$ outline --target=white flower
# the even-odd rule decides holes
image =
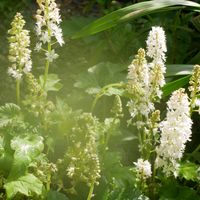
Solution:
[[[55,0],[39,0],[41,1],[37,1],[39,6],[39,9],[37,10],[36,19],[37,20],[36,25],[36,33],[40,39],[40,40],[43,44],[51,42],[53,37],[55,38],[60,45],[61,47],[64,43],[63,37],[62,35],[62,31],[60,27],[60,22],[62,21],[59,13],[60,11],[55,2]]]
[[[147,86],[148,86],[149,80],[149,70],[147,64],[147,62],[145,58],[145,53],[144,49],[139,49],[137,54],[131,64],[128,68],[128,73],[127,77],[130,82],[134,84],[135,83],[140,83],[141,87],[143,88]]]
[[[147,46],[147,55],[154,60],[152,62],[157,64],[165,62],[166,59],[165,54],[167,52],[166,41],[165,33],[162,27],[152,27],[152,29],[149,34],[147,41],[146,40]]]
[[[13,67],[9,67],[8,69],[8,73],[9,75],[17,80],[20,80],[22,76],[22,72],[21,74],[18,70],[11,68]]]
[[[35,49],[36,51],[40,51],[42,47],[42,43],[40,42],[36,44]]]
[[[162,91],[161,89],[165,84],[165,80],[164,73],[166,72],[166,68],[164,64],[162,63],[158,64],[153,64],[153,62],[151,65],[152,67],[151,67],[150,76],[150,84],[151,82],[150,92],[152,96],[157,97],[158,97],[160,100],[162,95]],[[152,64],[154,65],[153,66],[152,65]]]
[[[67,171],[67,175],[72,178],[74,176],[75,172],[75,167],[76,166],[72,165],[68,167]]]
[[[187,94],[184,93],[184,89],[180,89],[172,93],[172,95],[167,103],[168,107],[167,115],[165,120],[160,124],[161,133],[160,144],[156,149],[157,155],[156,163],[157,167],[162,167],[164,172],[167,176],[173,173],[176,177],[179,165],[178,163],[182,157],[185,149],[186,142],[189,141],[192,133],[191,131],[192,121],[190,117],[190,110],[188,98]]]
[[[138,159],[136,163],[135,161],[134,163],[136,167],[136,170],[140,177],[141,175],[142,177],[143,178],[147,178],[151,177],[152,173],[151,169],[151,165],[148,160]]]
[[[129,101],[127,105],[129,107],[129,111],[132,117],[133,118],[137,116],[138,115],[142,115],[146,117],[147,118],[150,111],[154,109],[154,106],[150,100],[149,95],[150,95],[149,90],[149,70],[145,57],[145,52],[143,49],[139,49],[137,54],[131,64],[128,68],[128,77],[127,75],[128,81],[128,89],[129,93],[133,95],[133,99]]]
[[[30,40],[29,31],[23,29],[25,22],[22,15],[19,13],[17,13],[14,18],[13,22],[11,24],[11,29],[7,32],[9,33],[9,37],[8,39],[10,44],[9,45],[9,54],[8,58],[12,65],[8,70],[8,74],[12,76],[14,78],[18,80],[22,78],[23,71],[25,74],[31,71],[32,66],[31,55],[30,57],[31,52],[28,48],[30,44]]]
[[[46,59],[50,62],[53,62],[53,60],[58,58],[58,54],[56,54],[54,49],[49,52],[46,52],[45,55],[46,55]]]
[[[23,70],[25,74],[29,73],[31,71],[32,67],[32,62],[33,61],[29,60],[25,63],[24,69]]]
[[[151,93],[153,98],[157,97],[160,99],[162,94],[161,87],[163,87],[165,83],[164,73],[166,72],[165,61],[166,59],[165,54],[167,51],[166,42],[165,33],[162,27],[152,27],[152,29],[149,34],[147,41],[146,40],[147,46],[147,54],[149,57],[153,59],[149,66],[150,66],[151,70],[150,71],[150,82],[152,86],[151,89]]]

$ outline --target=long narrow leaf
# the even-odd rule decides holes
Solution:
[[[170,82],[164,86],[162,90],[163,90],[163,96],[167,96],[169,95],[174,91],[180,88],[186,86],[184,85],[188,84],[190,77],[190,75],[183,77],[175,81],[171,82]]]
[[[191,1],[181,0],[175,0],[177,1],[169,0],[162,0],[158,1],[154,0],[155,1],[150,1],[138,3],[126,7],[115,11],[109,14],[108,14],[101,18],[93,22],[87,26],[82,29],[73,36],[72,39],[78,38],[94,34],[105,30],[115,26],[120,23],[143,16],[148,14],[157,12],[162,9],[168,10],[165,8],[172,9],[169,7],[176,6],[186,6],[193,7],[198,10],[200,10],[200,4]],[[179,9],[180,7],[176,8]]]

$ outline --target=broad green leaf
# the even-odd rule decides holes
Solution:
[[[59,79],[57,74],[48,74],[46,82],[45,89],[46,92],[51,91],[58,91],[62,88],[62,84],[60,83],[60,79]],[[40,85],[43,86],[44,82],[44,75],[41,75],[39,78]]]
[[[69,200],[64,194],[56,191],[50,191],[47,196],[47,200]]]
[[[18,179],[20,177],[25,175],[27,171],[27,168],[29,164],[29,161],[28,160],[23,158],[23,155],[22,158],[16,159],[13,160],[9,173],[8,178],[7,176],[7,181],[14,181]]]
[[[181,0],[171,1],[173,0],[162,0],[158,1],[148,1],[134,4],[118,10],[111,13],[95,21],[82,29],[71,38],[73,39],[78,38],[94,34],[105,30],[115,26],[120,23],[140,17],[152,13],[158,12],[158,11],[163,9],[167,10],[166,8],[170,9],[170,6],[186,6],[193,7],[197,9],[200,9],[200,4],[191,1]]]
[[[187,180],[191,180],[193,181],[197,180],[198,176],[198,170],[199,166],[194,163],[188,162],[190,163],[182,163],[179,169],[179,174]]]
[[[188,84],[190,77],[190,75],[186,76],[177,80],[176,80],[172,82],[167,83],[162,89],[163,91],[163,96],[167,96],[169,95],[174,91],[180,88],[186,86],[184,85]]]
[[[167,65],[167,69],[166,72],[165,77],[177,76],[182,75],[186,75],[191,74],[191,73],[193,69],[194,65],[190,65],[178,64],[179,65],[175,64],[173,65]]]
[[[19,137],[21,136],[14,137],[11,141],[11,147],[14,151],[15,149],[14,157],[17,161],[17,159],[23,160],[22,159],[31,161],[33,159],[37,157],[43,150],[44,146],[43,142],[43,138],[41,136],[35,135],[29,135],[31,136],[23,137]]]
[[[4,186],[6,190],[7,198],[8,199],[13,199],[14,196],[18,193],[20,193],[27,196],[31,196],[33,192],[34,193],[38,195],[40,195],[42,193],[42,189],[43,185],[41,181],[38,178],[31,174],[27,174],[27,175],[20,177],[18,180],[14,181],[7,182]]]
[[[75,82],[74,86],[81,89],[85,89],[85,91],[91,94],[93,94],[99,92],[100,88],[104,87],[104,86],[112,83],[116,83],[121,81],[125,79],[125,75],[123,72],[127,67],[127,66],[119,64],[116,64],[108,62],[102,62],[88,69],[88,71],[84,73],[78,74],[76,77],[77,82]],[[120,93],[119,89],[118,91],[114,89],[113,88],[114,95],[115,93],[119,94]],[[112,93],[112,89],[110,89],[110,93]],[[108,93],[109,95],[109,90]]]
[[[159,193],[160,197],[159,200],[191,200],[191,199],[195,200],[199,200],[200,198],[197,194],[197,192],[191,188],[184,186],[178,185],[178,183],[174,180],[168,180],[165,184],[164,182],[161,188]]]

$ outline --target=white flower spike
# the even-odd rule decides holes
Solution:
[[[55,0],[37,0],[38,6],[39,4],[39,9],[37,10],[36,19],[37,20],[36,25],[36,33],[39,38],[40,38],[40,42],[41,42],[44,44],[52,41],[52,37],[53,39],[54,37],[61,47],[64,43],[62,32],[62,31],[60,27],[60,22],[62,21],[59,13],[60,11],[56,4]],[[37,44],[37,48],[35,49],[38,49],[38,47],[41,47],[41,44]]]
[[[25,24],[23,17],[20,13],[17,13],[14,18],[13,22],[11,24],[12,28],[8,31],[9,37],[8,36],[9,46],[9,60],[12,64],[10,68],[9,66],[8,73],[8,74],[17,80],[21,80],[23,73],[27,74],[31,71],[32,67],[32,63],[30,53],[31,55],[31,50],[29,50],[30,40],[29,31],[23,29]]]
[[[192,133],[191,129],[192,123],[190,116],[190,104],[188,99],[188,95],[184,92],[182,88],[172,93],[172,95],[167,103],[168,106],[168,110],[166,118],[160,125],[161,132],[160,145],[156,148],[157,156],[156,163],[157,167],[162,167],[164,172],[167,176],[173,174],[177,176],[179,166],[179,162],[183,155],[185,148],[186,142],[189,141]]]
[[[147,46],[147,55],[151,58],[153,59],[153,63],[159,64],[160,63],[164,63],[166,60],[165,53],[167,52],[166,41],[165,33],[162,27],[152,27],[152,29],[149,34],[147,41],[146,40]]]

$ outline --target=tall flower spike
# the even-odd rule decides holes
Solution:
[[[157,167],[162,167],[164,173],[168,176],[173,173],[176,177],[178,170],[179,166],[179,162],[183,155],[185,148],[186,142],[189,141],[192,133],[191,131],[192,121],[190,117],[190,105],[187,94],[184,93],[184,89],[182,88],[172,93],[172,95],[167,103],[168,107],[167,115],[165,120],[160,124],[161,133],[160,144],[156,149],[157,155],[156,163]]]
[[[146,40],[147,46],[147,55],[151,58],[153,59],[151,64],[150,65],[151,70],[150,73],[150,82],[152,86],[151,89],[151,98],[153,98],[153,99],[158,97],[160,100],[162,93],[162,92],[160,88],[164,86],[165,82],[164,73],[166,72],[165,61],[166,59],[165,54],[167,51],[166,42],[165,33],[162,27],[152,27],[152,29],[149,34],[147,41]]]
[[[128,92],[133,96],[132,100],[128,102],[129,111],[132,117],[133,118],[137,116],[138,114],[147,117],[150,111],[154,109],[154,107],[152,103],[149,98],[149,71],[147,63],[145,56],[145,52],[144,49],[139,49],[137,54],[131,64],[128,68],[128,77],[127,75],[128,81]],[[140,124],[140,122],[137,123]]]
[[[9,45],[9,61],[13,64],[9,68],[7,73],[17,80],[20,80],[24,72],[26,74],[30,72],[32,67],[32,63],[31,58],[30,56],[31,52],[28,48],[30,44],[30,40],[29,31],[23,29],[25,24],[23,17],[20,13],[17,13],[14,18],[14,19],[11,24],[11,28],[8,32],[9,35],[8,40],[10,44]]]
[[[52,38],[55,38],[56,40],[60,45],[61,47],[64,43],[63,37],[62,35],[62,31],[60,27],[60,22],[62,21],[59,13],[60,11],[56,4],[55,0],[37,0],[38,6],[39,4],[39,9],[37,10],[36,19],[37,20],[36,25],[36,31],[37,35],[40,39],[40,41],[36,46],[35,50],[40,50],[43,44],[50,42],[52,42]]]
[[[147,46],[147,55],[151,58],[153,59],[153,63],[157,63],[156,64],[160,63],[164,63],[166,59],[165,54],[167,52],[166,41],[165,33],[162,27],[152,27],[152,29],[149,34],[147,41],[146,40]]]

